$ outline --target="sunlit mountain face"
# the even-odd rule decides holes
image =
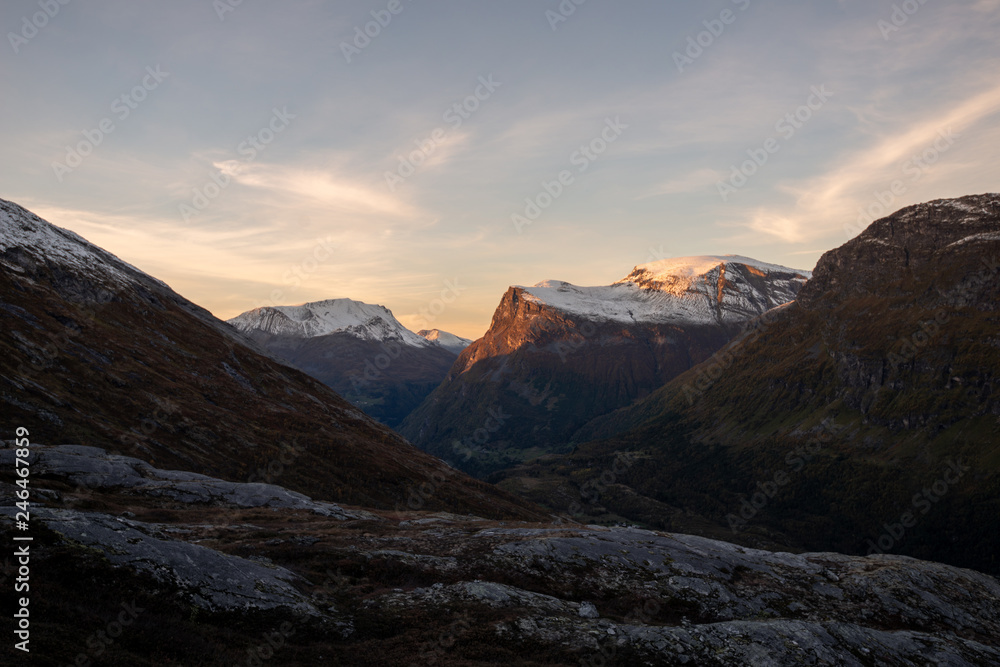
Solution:
[[[512,286],[503,297],[487,333],[461,354],[442,384],[404,421],[399,430],[412,442],[464,470],[483,477],[545,453],[569,451],[589,421],[632,403],[709,357],[759,315],[792,301],[811,273],[737,256],[703,256],[662,260],[634,268],[625,278],[609,286],[580,287],[561,281],[544,281],[532,287]]]

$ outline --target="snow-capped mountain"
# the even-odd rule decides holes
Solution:
[[[205,309],[180,296],[166,284],[71,231],[54,225],[15,203],[0,199],[0,270],[35,279],[56,280],[61,295],[75,303],[90,306],[135,299],[158,308],[176,307],[226,336],[244,344],[252,344]]]
[[[417,451],[385,426],[374,421],[318,381],[292,370],[257,350],[246,337],[153,278],[75,234],[54,226],[12,202],[0,200],[0,414],[9,439],[15,425],[29,429],[32,443],[88,445],[77,450],[101,451],[189,471],[231,482],[264,481],[277,474],[287,489],[325,499],[388,509],[407,503],[406,492],[447,471],[448,495],[422,499],[425,504],[463,513],[491,512],[506,500],[489,488],[446,470],[439,461]],[[428,344],[425,350],[452,361],[455,356]],[[75,491],[92,491],[90,484],[78,484]],[[279,473],[267,464],[283,460]],[[106,462],[88,463],[110,471]]]
[[[58,264],[66,269],[86,274],[90,279],[112,287],[119,287],[147,281],[166,287],[164,283],[146,274],[107,251],[93,244],[71,231],[52,224],[14,203],[0,199],[0,255],[10,252],[32,255],[36,261],[47,264]],[[12,263],[3,262],[3,267],[18,270]]]
[[[624,323],[700,323],[704,324],[741,321],[794,299],[799,289],[811,276],[811,272],[785,267],[735,255],[673,258],[636,266],[628,276],[610,286],[580,287],[561,281],[543,281],[531,287],[518,286],[526,300],[594,320]]]
[[[333,648],[346,664],[407,664],[416,645],[430,646],[454,630],[457,608],[473,629],[446,657],[453,663],[481,664],[483,636],[508,663],[536,653],[550,663],[572,664],[610,648],[627,664],[799,664],[803,656],[823,664],[1000,664],[996,439],[1000,230],[1000,197],[963,199],[983,213],[956,234],[947,211],[912,208],[822,259],[812,280],[769,335],[755,341],[686,418],[687,405],[654,402],[669,411],[627,436],[579,446],[569,458],[544,457],[502,484],[545,500],[544,510],[445,466],[355,410],[324,385],[242,345],[243,335],[111,255],[0,200],[0,411],[6,425],[30,428],[34,533],[32,553],[47,568],[33,617],[47,620],[31,649],[67,664],[122,607],[144,616],[107,655],[114,664],[193,663],[213,651],[227,658],[261,642],[261,627],[303,630],[274,662],[323,663]],[[483,405],[451,453],[476,460],[536,430],[550,435],[558,424],[529,418],[516,401],[566,417],[565,404],[587,416],[620,386],[641,384],[640,369],[674,358],[656,351],[727,329],[721,324],[631,323],[577,317],[511,289],[498,315],[510,332],[491,331],[492,341],[530,341],[478,375]],[[419,355],[449,356],[438,343],[419,348],[337,332],[286,341],[362,361],[371,377],[404,370]],[[750,530],[736,535],[724,513],[738,510],[788,467],[788,452],[812,452],[824,413],[850,427],[792,473]],[[919,331],[918,359],[887,365],[902,332]],[[658,530],[582,526],[590,517],[637,522]],[[15,450],[0,448],[4,485],[13,489]],[[921,487],[927,516],[902,506]],[[465,418],[469,402],[454,401],[444,419]],[[708,441],[684,423],[690,416],[713,433]],[[767,552],[709,538],[731,536],[748,546],[773,544]],[[947,327],[926,331],[937,312],[948,316]],[[19,507],[0,507],[10,531]],[[941,556],[942,565],[894,554]],[[893,536],[891,553],[867,551]],[[198,642],[181,641],[195,627]]]
[[[414,333],[402,325],[387,307],[340,298],[289,306],[270,306],[254,309],[229,320],[230,324],[279,359],[327,384],[356,405],[389,426],[395,426],[441,382],[461,351],[470,342],[443,331]]]
[[[400,432],[414,443],[468,471],[484,475],[518,463],[522,457],[569,446],[579,428],[596,417],[629,404],[714,354],[753,318],[793,300],[812,273],[734,255],[675,258],[637,266],[623,279],[609,286],[580,287],[561,281],[545,281],[531,287],[511,286],[500,302],[487,333],[463,351],[442,384],[400,425]],[[498,404],[512,416],[484,447],[481,442],[457,452],[454,445],[487,422]]]
[[[269,306],[253,309],[227,321],[244,333],[258,331],[273,335],[312,338],[338,333],[346,333],[363,340],[378,342],[396,341],[413,347],[426,347],[432,343],[404,327],[386,307],[343,298],[301,304],[296,306]]]
[[[1000,571],[1000,515],[997,511],[1000,426],[1000,193],[988,193],[911,205],[874,222],[847,243],[822,255],[805,287],[769,321],[760,335],[748,335],[726,352],[676,378],[648,396],[591,423],[577,434],[579,445],[570,455],[517,471],[502,486],[557,489],[572,488],[607,467],[603,455],[636,454],[643,474],[617,476],[618,487],[600,500],[609,513],[644,522],[669,504],[679,513],[708,511],[705,520],[728,524],[731,533],[788,536],[807,549],[920,556],[996,574]],[[796,469],[765,511],[741,513],[740,506],[790,461],[785,455],[812,442],[818,455]],[[939,483],[935,497],[928,490],[948,465],[963,462],[954,486]],[[900,526],[898,513],[924,503],[912,524]],[[684,531],[684,520],[670,519],[659,526]]]
[[[452,351],[458,354],[471,344],[473,340],[462,338],[448,332],[437,329],[417,331],[417,334],[427,340],[437,344],[444,348]]]

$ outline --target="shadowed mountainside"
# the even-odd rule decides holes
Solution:
[[[354,408],[322,383],[271,359],[233,329],[155,280],[72,233],[49,224],[13,203],[0,200],[0,309],[4,324],[0,337],[0,402],[7,427],[27,426],[36,442],[92,445],[141,458],[156,465],[209,474],[234,481],[270,480],[317,498],[383,508],[406,505],[414,490],[435,479],[436,490],[426,506],[498,517],[539,517],[531,505],[454,471]]]
[[[1000,195],[989,194],[913,205],[877,222],[843,246],[824,255],[796,301],[771,313],[754,327],[753,334],[736,339],[711,360],[684,373],[643,401],[591,422],[584,431],[591,440],[566,457],[553,457],[509,473],[502,486],[562,509],[573,507],[582,516],[622,517],[665,529],[698,531],[744,542],[861,553],[878,549],[997,572],[1000,528],[1000,395],[997,387],[1000,351]],[[627,451],[628,465],[615,463]]]

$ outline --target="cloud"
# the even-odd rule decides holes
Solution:
[[[183,275],[207,278],[216,277],[259,282],[269,260],[287,250],[294,241],[285,245],[275,242],[274,229],[254,227],[229,230],[184,226],[177,220],[65,208],[29,202],[25,205],[42,218],[58,226],[69,228],[86,239],[156,277]],[[258,245],[253,239],[267,236],[269,243],[265,246]],[[266,250],[255,256],[246,249]]]
[[[25,199],[22,203],[43,219],[71,230],[145,272],[162,280],[179,292],[224,319],[268,302],[277,291],[281,304],[342,296],[366,299],[395,305],[415,300],[423,304],[421,293],[434,290],[433,274],[404,264],[413,244],[388,240],[391,235],[375,225],[333,229],[324,223],[312,224],[307,221],[292,230],[262,211],[261,220],[245,220],[241,226],[222,229],[205,225],[191,226],[176,218],[101,212],[51,206]]]
[[[256,163],[247,164],[234,160],[213,163],[215,167],[232,178],[236,183],[292,198],[303,198],[336,209],[360,213],[372,213],[397,217],[416,216],[419,211],[382,187],[374,187],[359,180],[354,180],[319,169],[274,164]]]
[[[400,159],[408,161],[415,169],[417,174],[426,169],[443,166],[448,163],[470,143],[471,133],[438,128],[416,139],[408,145],[401,147],[394,155],[392,167],[392,172],[398,168]],[[443,131],[443,136],[438,140],[433,140],[434,132]]]
[[[917,163],[907,162],[926,153],[940,155],[950,149],[949,138],[951,142],[961,141],[961,136],[969,132],[981,121],[1000,111],[1000,86],[966,99],[941,113],[917,120],[893,133],[882,137],[873,144],[853,152],[841,159],[825,173],[807,180],[782,183],[777,188],[795,197],[794,205],[784,207],[766,207],[756,210],[744,225],[750,229],[791,243],[818,237],[855,219],[858,208],[871,203],[873,192],[890,188],[894,181],[906,178],[903,168],[907,164],[915,168]],[[934,168],[939,178],[950,171],[939,166]]]
[[[701,168],[666,182],[641,195],[636,199],[643,199],[670,194],[681,194],[699,191],[715,184],[726,177],[725,172],[708,168]]]

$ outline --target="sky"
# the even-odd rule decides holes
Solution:
[[[554,279],[581,285],[608,285],[648,261],[688,255],[739,254],[799,269],[812,269],[822,253],[842,245],[873,220],[911,203],[1000,190],[1000,0],[716,0],[712,1],[594,0],[213,0],[4,0],[0,12],[5,44],[0,45],[0,195],[113,252],[225,320],[254,307],[345,297],[388,306],[404,325],[481,337],[507,287]]]

